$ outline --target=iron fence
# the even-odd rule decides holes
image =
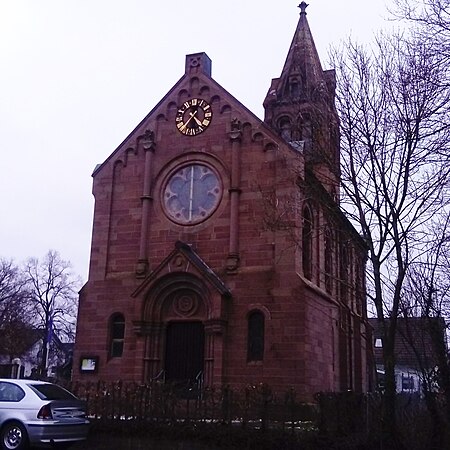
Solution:
[[[382,394],[359,394],[351,392],[316,394],[314,403],[303,403],[292,388],[283,393],[276,393],[266,384],[248,385],[238,390],[229,386],[201,389],[195,386],[183,386],[156,381],[148,384],[121,381],[115,382],[99,381],[95,383],[75,383],[68,387],[79,397],[87,401],[88,415],[98,423],[104,421],[118,429],[119,422],[124,429],[140,424],[146,429],[162,426],[175,431],[174,425],[190,425],[186,428],[200,430],[201,424],[208,425],[219,424],[250,432],[268,430],[286,432],[297,439],[325,439],[336,443],[341,439],[356,446],[369,442],[382,442],[382,419],[383,398]],[[410,449],[424,449],[423,445],[429,440],[433,430],[431,418],[423,401],[418,395],[403,395],[398,397],[397,410],[399,427],[402,437]]]
[[[117,420],[140,420],[169,423],[203,422],[208,423],[235,424],[245,427],[264,429],[271,427],[299,429],[310,427],[317,423],[317,408],[315,404],[310,404],[299,401],[293,389],[281,395],[274,394],[266,384],[249,385],[241,389],[233,389],[228,386],[198,389],[194,386],[182,386],[160,382],[146,384],[131,382],[109,382],[99,381],[95,383],[74,383],[69,387],[78,397],[87,401],[88,415],[94,419]]]

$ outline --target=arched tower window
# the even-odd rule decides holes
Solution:
[[[278,126],[279,132],[281,136],[285,141],[290,142],[292,139],[292,126],[291,121],[288,116],[284,116],[280,118],[278,122]]]
[[[330,194],[333,199],[335,203],[339,204],[340,201],[339,200],[336,190],[335,186],[332,186],[330,190]]]
[[[304,275],[307,279],[311,280],[312,276],[312,268],[313,230],[313,219],[311,210],[309,206],[305,206],[303,210],[303,219],[302,242],[302,255],[303,271]]]
[[[112,315],[110,321],[109,338],[110,336],[109,349],[109,357],[112,358],[117,357],[121,357],[123,353],[124,342],[125,332],[125,319],[122,313],[117,313]]]
[[[301,127],[300,125],[302,139],[305,143],[305,150],[310,152],[312,150],[313,136],[313,129],[311,115],[308,113],[303,113],[302,116]]]
[[[289,80],[289,86],[290,94],[291,98],[296,99],[299,97],[300,93],[300,86],[299,81],[297,77],[290,77]]]
[[[247,354],[247,361],[262,361],[264,354],[264,345],[265,323],[265,319],[264,314],[260,311],[256,310],[251,312],[248,316],[248,331]]]

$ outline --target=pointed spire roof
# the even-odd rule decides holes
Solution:
[[[335,105],[335,94],[336,82],[334,70],[323,70],[306,15],[307,4],[303,1],[299,4],[300,16],[287,56],[280,78],[273,79],[263,104],[265,111],[264,122],[295,149],[301,151],[305,157],[305,163],[313,172],[317,178],[329,192],[338,191],[339,185],[339,121]]]
[[[300,8],[300,16],[278,84],[277,94],[279,99],[287,96],[291,97],[295,90],[298,89],[298,94],[302,97],[310,97],[314,89],[320,85],[323,85],[324,79],[323,71],[319,57],[310,28],[308,23],[306,11],[307,5],[303,0],[298,7]]]

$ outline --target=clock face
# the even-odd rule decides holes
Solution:
[[[181,105],[177,111],[175,122],[178,130],[183,134],[189,136],[194,136],[199,134],[206,130],[212,119],[212,110],[210,105],[205,100],[196,98],[189,99]]]
[[[170,219],[177,223],[185,225],[192,225],[203,221],[213,213],[219,204],[222,194],[222,187],[221,182],[217,174],[208,166],[201,164],[192,164],[181,168],[174,172],[168,180],[163,192],[163,204],[166,212]]]

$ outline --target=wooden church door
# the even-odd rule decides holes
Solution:
[[[192,384],[196,382],[196,378],[201,376],[204,369],[204,354],[205,336],[203,323],[199,322],[170,322],[167,328],[166,335],[165,370],[165,379],[169,382]]]

